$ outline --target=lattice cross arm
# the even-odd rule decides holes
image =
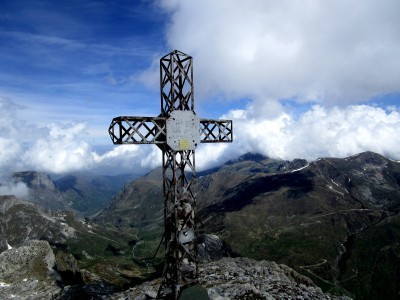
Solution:
[[[121,116],[113,119],[109,127],[109,134],[114,144],[161,144],[165,143],[166,127],[166,118],[162,117],[145,117],[125,116]]]
[[[200,122],[201,139],[201,143],[229,142],[233,142],[232,120],[219,120],[205,119],[201,119]]]
[[[109,128],[109,133],[113,143],[116,144],[166,144],[166,134],[167,136],[166,124],[167,118],[161,117],[143,117],[121,116],[113,119]],[[222,120],[200,119],[200,143],[232,142],[233,138],[232,125],[232,120]]]

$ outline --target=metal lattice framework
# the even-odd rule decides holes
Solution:
[[[110,136],[114,144],[165,144],[166,126],[166,117],[143,117],[121,116],[113,119],[109,130]],[[232,141],[232,120],[220,120],[200,119],[201,143],[230,142]]]
[[[177,299],[182,289],[197,282],[198,269],[197,264],[197,254],[195,214],[196,199],[193,190],[195,178],[195,149],[197,145],[197,136],[200,143],[232,142],[232,120],[198,119],[194,111],[193,58],[176,50],[160,58],[161,114],[157,117],[120,116],[113,119],[108,131],[114,144],[155,144],[162,150],[164,207],[165,243],[165,264],[162,281],[157,298],[168,298]],[[177,133],[179,138],[174,138]]]

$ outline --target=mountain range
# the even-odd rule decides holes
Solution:
[[[221,237],[238,255],[258,259],[266,259],[285,264],[309,277],[326,291],[353,296],[362,299],[374,299],[379,298],[394,299],[400,290],[400,213],[400,164],[375,153],[367,152],[346,158],[322,158],[310,163],[304,160],[285,161],[271,159],[258,154],[246,154],[217,168],[197,173],[197,216],[199,233],[212,233]],[[162,232],[162,209],[161,170],[157,169],[126,186],[103,211],[94,218],[97,223],[136,228],[141,241],[140,250],[154,249]]]
[[[300,159],[289,161],[272,159],[258,154],[249,153],[218,167],[197,173],[197,214],[198,236],[215,235],[222,239],[231,256],[239,256],[285,264],[309,278],[325,291],[339,295],[346,295],[359,299],[398,299],[400,290],[400,164],[370,151],[346,158],[323,158],[310,162]],[[103,178],[95,180],[89,176],[68,176],[52,179],[45,174],[24,172],[15,175],[16,180],[26,183],[30,189],[31,205],[13,197],[2,197],[0,227],[2,235],[1,250],[34,238],[48,240],[55,252],[64,251],[73,255],[81,268],[92,280],[97,276],[103,281],[125,287],[156,274],[163,259],[162,251],[152,259],[143,259],[153,256],[163,234],[162,170],[158,168],[124,186],[122,179]],[[67,208],[69,213],[59,212]],[[37,217],[29,222],[33,214]],[[21,236],[18,240],[10,236]]]

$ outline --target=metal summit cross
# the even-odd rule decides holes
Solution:
[[[156,144],[162,151],[163,185],[164,202],[165,248],[165,264],[162,282],[158,294],[158,298],[168,298],[177,299],[182,289],[196,283],[198,274],[195,211],[196,200],[192,189],[195,178],[195,150],[199,143],[232,142],[232,120],[221,120],[201,119],[194,113],[194,102],[193,69],[192,57],[176,50],[160,58],[161,114],[157,117],[122,116],[114,118],[109,128],[109,134],[114,144]]]

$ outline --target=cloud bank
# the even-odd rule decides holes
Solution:
[[[196,0],[192,1],[160,0],[159,4],[171,17],[166,29],[168,46],[172,49],[178,49],[193,56],[196,87],[196,102],[211,99],[236,100],[251,99],[246,108],[233,110],[223,116],[234,120],[234,145],[202,145],[198,151],[197,165],[201,168],[206,168],[249,151],[261,153],[271,157],[287,159],[304,158],[311,160],[325,156],[342,157],[364,151],[374,151],[395,159],[400,159],[399,138],[396,133],[400,128],[399,107],[373,104],[389,96],[400,99],[400,18],[396,15],[400,8],[400,2],[395,0],[376,1],[372,0],[304,1],[243,0],[233,1]],[[158,61],[144,73],[143,79],[157,81],[157,76],[149,76],[158,72]],[[290,110],[286,105],[289,100],[294,107],[303,106],[300,110]]]
[[[386,109],[365,105],[353,105],[342,108],[336,107],[328,109],[317,104],[298,118],[286,113],[282,113],[274,119],[255,118],[251,116],[252,110],[238,110],[230,112],[227,116],[235,120],[235,142],[243,152],[252,151],[262,153],[268,156],[285,159],[304,158],[311,160],[326,156],[344,157],[368,150],[376,152],[393,158],[400,159],[400,137],[396,133],[400,128],[400,112],[396,109]]]
[[[291,98],[301,101],[311,101],[321,104],[354,104],[369,100],[375,96],[400,92],[400,61],[397,56],[400,51],[400,19],[398,15],[400,8],[400,2],[396,0],[346,0],[326,1],[308,0],[304,1],[282,0],[240,0],[236,1],[222,0],[218,1],[208,0],[181,1],[177,0],[160,0],[160,6],[170,14],[170,22],[167,28],[167,43],[173,49],[177,48],[192,55],[195,59],[196,93],[208,96],[219,94],[232,98],[250,97],[260,102]]]
[[[14,195],[17,197],[22,198],[27,197],[29,193],[29,189],[26,184],[21,182],[15,183],[14,183],[10,181],[6,184],[0,185],[0,196],[3,195]]]
[[[87,141],[86,125],[82,123],[51,123],[45,126],[39,126],[20,119],[17,113],[24,108],[6,98],[0,98],[0,113],[2,117],[0,123],[0,179],[8,177],[12,172],[32,170],[53,173],[65,173],[85,170],[98,172],[104,174],[119,174],[129,172],[140,173],[149,169],[152,162],[142,158],[146,157],[146,147],[139,147],[135,145],[116,147],[109,151],[102,154],[97,153]]]
[[[369,150],[379,153],[396,160],[400,160],[400,134],[400,110],[395,107],[384,108],[367,105],[351,105],[343,108],[339,107],[327,108],[317,104],[299,116],[283,112],[273,118],[265,118],[259,114],[257,107],[251,105],[246,109],[229,111],[223,118],[233,119],[234,128],[234,142],[223,144],[201,144],[196,151],[196,164],[198,170],[203,170],[225,162],[247,152],[257,152],[273,158],[287,159],[302,158],[310,160],[328,156],[343,157]],[[101,154],[95,151],[89,143],[85,141],[88,137],[83,123],[67,124],[52,124],[42,127],[20,121],[18,117],[19,106],[3,97],[0,101],[0,113],[3,117],[0,124],[0,178],[4,178],[12,172],[31,170],[53,173],[63,173],[86,170],[109,175],[131,172],[139,174],[161,165],[161,151],[155,145],[121,145]],[[0,194],[13,189],[22,191],[21,187],[3,186]]]

